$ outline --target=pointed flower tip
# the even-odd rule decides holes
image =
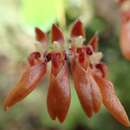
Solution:
[[[8,112],[12,106],[9,100],[11,99],[9,98],[11,97],[7,96],[4,101],[3,103],[3,107],[4,111]]]
[[[130,122],[128,118],[125,118],[124,120],[120,122],[121,124],[128,128],[130,127]]]
[[[4,105],[4,111],[7,111],[5,112],[9,111],[9,107],[5,104]]]
[[[130,128],[130,121],[126,113],[126,118],[124,118],[122,122],[121,122],[124,126],[128,128],[129,126]]]
[[[46,34],[37,27],[35,29],[36,39],[37,41],[42,42],[47,42],[48,41],[47,38]]]
[[[127,122],[126,127],[130,127],[130,121],[128,119],[128,124]]]
[[[82,22],[79,20],[77,20],[74,24],[71,31],[71,37],[85,36],[85,31],[84,31]]]
[[[55,41],[57,41],[61,43],[65,42],[64,41],[64,38],[63,33],[59,27],[54,24],[52,26],[52,43]]]
[[[92,38],[94,41],[98,41],[99,39],[99,33],[97,31]]]
[[[57,117],[60,123],[64,123],[65,118],[59,117]]]
[[[99,40],[99,36],[98,31],[96,34],[95,32],[94,38],[95,36],[95,40],[97,43],[98,45]]]
[[[127,126],[128,127],[130,127],[130,120]]]
[[[99,37],[97,31],[91,39],[90,38],[89,45],[91,45],[94,51],[96,51],[98,47]]]

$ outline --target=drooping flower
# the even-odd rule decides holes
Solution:
[[[54,121],[57,117],[60,122],[64,121],[68,111],[70,104],[71,100],[71,96],[69,84],[69,70],[71,70],[71,74],[73,79],[76,91],[80,101],[82,107],[86,114],[89,118],[93,116],[93,114],[98,112],[102,104],[104,104],[110,113],[122,124],[127,127],[129,127],[130,123],[126,113],[115,92],[113,85],[107,78],[107,73],[108,69],[106,65],[101,61],[102,57],[102,53],[97,51],[99,37],[98,39],[97,33],[91,38],[87,45],[83,44],[85,37],[85,32],[82,24],[80,20],[77,20],[72,27],[70,36],[71,40],[71,46],[66,46],[66,44],[63,33],[60,28],[55,25],[52,26],[51,35],[51,44],[49,45],[47,35],[38,28],[35,29],[36,34],[36,38],[40,43],[43,47],[43,52],[34,52],[29,56],[28,61],[29,61],[22,76],[20,80],[16,86],[8,95],[5,100],[4,105],[5,110],[7,110],[26,96],[37,87],[38,83],[43,79],[45,74],[47,70],[47,62],[51,62],[50,82],[49,84],[47,100],[48,113]],[[48,50],[49,46],[52,48],[51,50]]]
[[[52,28],[52,43],[54,44],[58,44],[58,45],[60,49],[54,50],[51,54],[51,60],[52,64],[51,68],[50,81],[48,92],[47,103],[48,107],[48,111],[52,119],[56,119],[56,117],[58,118],[60,122],[63,122],[65,118],[68,111],[68,110],[70,103],[70,90],[69,86],[68,71],[68,67],[66,59],[66,55],[62,47],[63,47],[64,41],[64,37],[60,29],[55,25],[53,25]]]
[[[97,52],[95,51],[97,47],[97,43],[93,43],[98,41],[95,35],[85,47],[85,45],[81,45],[81,47],[76,48],[77,43],[74,41],[79,41],[76,39],[83,38],[83,33],[79,33],[83,31],[83,27],[81,21],[77,21],[74,25],[72,29],[72,41],[74,45],[73,45],[76,49],[77,50],[72,52],[71,60],[71,63],[72,73],[76,90],[81,104],[88,117],[90,117],[95,113],[99,111],[102,102],[111,114],[121,123],[127,127],[130,126],[130,123],[126,113],[115,92],[113,85],[107,78],[107,66],[101,62],[102,54],[101,52]],[[78,35],[74,35],[74,33],[73,33],[75,29],[78,29]],[[76,50],[75,49],[71,49],[74,50]]]
[[[93,112],[98,112],[100,108],[102,100],[102,97],[99,88],[92,75],[91,72],[89,60],[89,56],[92,55],[93,51],[92,49],[93,49],[91,45],[88,45],[88,47],[83,45],[80,45],[82,46],[78,48],[73,48],[77,50],[76,51],[72,51],[71,60],[71,69],[74,82],[76,91],[77,91],[78,96],[80,100],[80,102],[84,110],[88,116],[89,117],[91,117],[93,114]],[[82,39],[84,35],[84,31],[82,25],[83,24],[79,21],[77,21],[73,27],[71,33],[72,41],[73,43],[71,44],[75,44],[75,47],[76,47],[76,39],[80,38]],[[75,32],[77,31],[78,33]],[[81,42],[80,44],[82,44]]]
[[[41,52],[34,52],[32,53],[31,53],[28,59],[28,62],[22,74],[20,79],[16,85],[9,93],[4,102],[4,109],[7,110],[18,102],[20,101],[35,89],[40,81],[44,78],[44,76],[46,73],[47,69],[47,65],[46,58],[42,56],[43,55],[39,53]],[[47,40],[45,35],[42,31],[42,36],[39,35],[38,37],[39,37],[38,39],[43,42],[47,42]],[[38,30],[38,35],[40,30],[36,29],[36,34]]]

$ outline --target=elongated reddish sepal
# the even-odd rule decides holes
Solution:
[[[46,42],[47,44],[48,40],[47,35],[42,31],[38,28],[36,26],[35,30],[36,40],[40,42]]]
[[[74,59],[72,59],[71,62],[71,69],[74,82],[76,91],[77,91],[78,96],[81,104],[84,110],[88,117],[91,117],[92,116],[94,112],[98,112],[100,108],[102,101],[101,93],[100,92],[99,87],[98,87],[96,82],[94,80],[89,70],[89,66],[87,69],[84,69],[84,68],[79,62]]]
[[[116,95],[113,85],[111,82],[103,78],[96,75],[94,77],[96,81],[100,88],[103,98],[103,102],[106,107],[111,114],[112,114],[115,119],[116,119],[122,124],[127,127],[130,127],[130,123],[124,108],[121,103],[117,96]]]
[[[62,43],[64,43],[64,38],[63,33],[59,27],[58,27],[54,24],[53,23],[51,34],[52,32],[51,36],[52,34],[52,42],[56,41]]]
[[[71,31],[71,37],[85,36],[85,33],[82,22],[79,20],[77,20],[74,24]]]
[[[32,66],[28,65],[29,66],[26,66],[25,70],[22,75],[19,81],[16,86],[16,87],[13,88],[9,93],[4,102],[4,109],[7,110],[18,102],[20,101],[36,88],[37,84],[42,80],[40,79],[43,79],[46,72],[46,63],[38,63]]]
[[[70,106],[70,91],[68,77],[68,68],[67,63],[63,63],[65,64],[62,66],[57,74],[58,75],[56,75],[52,73],[51,72],[50,83],[48,92],[47,103],[48,107],[48,111],[52,119],[55,120],[57,117],[60,122],[63,122],[67,114],[69,106]]]
[[[130,10],[127,11],[122,13],[121,16],[121,20],[122,18],[121,23],[120,38],[120,47],[123,55],[126,59],[130,60]]]

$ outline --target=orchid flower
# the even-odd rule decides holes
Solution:
[[[70,46],[66,46],[66,41],[63,33],[59,27],[55,25],[52,26],[51,35],[51,45],[48,44],[48,39],[46,34],[38,28],[35,29],[36,37],[37,41],[44,47],[43,51],[37,52],[33,52],[29,57],[27,66],[15,88],[12,89],[7,96],[4,102],[4,106],[5,110],[7,110],[25,97],[37,87],[39,82],[44,79],[44,77],[47,71],[47,63],[51,61],[51,66],[50,79],[48,91],[47,102],[48,112],[50,116],[54,121],[57,118],[62,123],[65,119],[70,105],[71,99],[71,93],[69,85],[69,74],[71,74],[78,97],[81,105],[86,115],[90,118],[96,113],[100,110],[102,104],[106,105],[105,106],[115,119],[128,128],[130,125],[130,123],[124,108],[121,103],[115,92],[112,82],[107,79],[107,74],[108,70],[107,65],[102,62],[102,58],[103,56],[102,52],[98,52],[98,46],[99,38],[97,34],[94,35],[86,45],[85,43],[85,33],[82,22],[79,20],[77,20],[72,27],[70,34],[71,44]],[[52,49],[48,50],[50,46]]]

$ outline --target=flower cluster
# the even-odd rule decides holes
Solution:
[[[89,118],[93,116],[93,114],[99,112],[101,106],[103,103],[108,110],[113,116],[116,119],[122,124],[127,127],[129,127],[130,123],[126,113],[116,94],[112,83],[107,78],[107,66],[102,61],[102,53],[97,51],[99,37],[95,34],[86,45],[85,43],[85,32],[82,24],[80,20],[77,20],[72,27],[70,34],[70,42],[69,46],[65,39],[63,33],[59,27],[55,25],[52,26],[51,35],[51,45],[48,44],[48,39],[46,34],[38,28],[35,29],[36,37],[37,40],[41,45],[44,51],[34,52],[30,55],[28,59],[28,63],[20,79],[15,88],[13,88],[6,98],[4,102],[4,106],[5,110],[7,110],[25,97],[36,88],[38,83],[43,80],[45,75],[47,71],[47,63],[51,61],[51,66],[50,79],[48,91],[47,102],[48,112],[51,117],[54,121],[57,117],[60,122],[64,121],[68,111],[70,105],[71,99],[71,92],[69,84],[69,74],[71,74],[78,97],[81,105],[84,111]]]

